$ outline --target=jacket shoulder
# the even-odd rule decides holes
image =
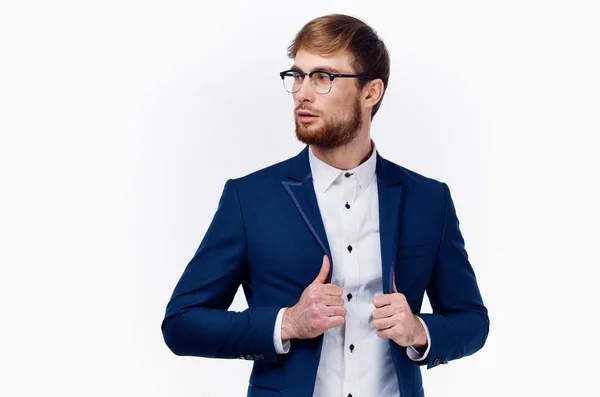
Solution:
[[[292,162],[297,161],[297,156],[295,156],[257,170],[245,175],[234,178],[232,178],[239,187],[251,186],[256,187],[266,183],[271,184],[274,182],[280,183],[282,181],[287,180],[294,163]]]
[[[436,179],[424,175],[406,167],[382,158],[382,161],[386,172],[393,175],[405,185],[410,188],[411,187],[416,188],[414,187],[439,190],[445,183]]]

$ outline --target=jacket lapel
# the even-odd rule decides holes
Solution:
[[[289,195],[310,231],[327,256],[329,257],[331,268],[333,268],[333,263],[321,215],[319,210],[313,183],[308,157],[308,145],[304,150],[298,155],[292,159],[292,167],[288,180],[282,181],[282,184]],[[329,271],[328,283],[331,281],[332,271]]]
[[[398,170],[397,170],[377,153],[377,165],[376,169],[378,188],[379,220],[380,228],[381,253],[383,293],[388,294],[392,293],[393,287],[393,276],[395,265],[395,260],[400,238],[400,230],[403,201],[406,187],[402,184]]]

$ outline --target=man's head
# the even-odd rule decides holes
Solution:
[[[374,30],[359,19],[345,15],[333,14],[312,20],[301,29],[288,49],[288,56],[295,60],[292,69],[306,73],[318,70],[339,74],[359,75],[361,78],[334,77],[332,81],[322,74],[325,84],[332,84],[329,93],[323,94],[325,90],[312,88],[316,78],[300,77],[294,92],[296,132],[298,139],[305,143],[319,146],[325,149],[332,149],[349,143],[357,136],[365,123],[369,123],[379,109],[388,82],[390,63],[387,49]],[[314,116],[301,116],[304,114],[311,114]]]

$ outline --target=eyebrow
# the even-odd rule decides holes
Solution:
[[[312,69],[315,70],[328,71],[334,73],[341,73],[339,70],[333,67],[327,66],[318,66]],[[290,67],[291,70],[295,70],[303,72],[302,71],[302,69],[295,65],[294,65]]]

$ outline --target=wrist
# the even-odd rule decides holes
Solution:
[[[426,332],[420,320],[415,315],[415,321],[417,324],[417,330],[415,340],[412,346],[416,348],[421,348],[425,349],[428,345],[428,340]]]
[[[291,307],[284,310],[282,322],[281,337],[282,341],[284,344],[289,340],[295,338],[294,333],[293,321],[292,320],[293,308]]]

